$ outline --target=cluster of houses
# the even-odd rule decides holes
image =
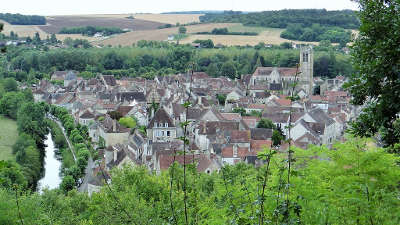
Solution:
[[[254,74],[243,75],[240,80],[232,80],[226,77],[211,77],[203,72],[198,72],[156,77],[153,81],[142,78],[125,78],[117,80],[113,75],[99,75],[95,78],[83,80],[76,71],[55,71],[50,80],[63,81],[63,83],[43,80],[33,90],[35,101],[43,101],[67,108],[77,122],[88,127],[90,138],[98,147],[102,147],[100,151],[100,165],[107,170],[127,164],[142,165],[157,173],[168,168],[174,161],[183,164],[184,160],[182,155],[176,152],[187,150],[186,163],[195,163],[199,172],[211,173],[218,170],[225,164],[233,165],[239,162],[260,163],[257,159],[257,153],[272,146],[273,129],[258,128],[258,123],[262,118],[269,119],[284,135],[288,135],[289,124],[292,124],[290,133],[293,146],[306,149],[310,144],[331,146],[334,142],[342,139],[346,123],[356,115],[355,107],[349,103],[350,97],[341,87],[345,81],[345,77],[339,76],[334,79],[324,80],[313,76],[312,68],[306,63],[312,63],[312,49],[306,49],[301,55],[302,66],[298,68],[257,68]],[[115,118],[116,113],[119,117],[134,117],[137,123],[136,128],[127,128]],[[178,138],[185,134],[181,123],[189,120],[186,131],[189,142],[187,146]],[[300,96],[300,100],[292,102],[287,98],[294,91]],[[286,151],[288,147],[287,142],[274,147],[279,151]],[[313,88],[320,85],[321,95],[313,95]],[[188,99],[192,105],[187,109],[182,106]],[[221,102],[216,96],[226,96],[225,102]],[[300,82],[298,88],[290,84],[297,80]],[[242,109],[240,114],[236,109]]]

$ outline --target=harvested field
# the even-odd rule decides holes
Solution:
[[[40,26],[42,30],[48,33],[57,33],[64,27],[69,27],[90,26],[88,25],[95,26],[114,27],[118,27],[122,29],[141,30],[148,30],[155,29],[164,24],[156,22],[137,19],[133,19],[110,17],[100,17],[78,16],[55,16],[51,17],[47,17],[47,21],[48,25]]]
[[[266,29],[256,36],[229,35],[192,35],[185,39],[181,40],[181,44],[190,43],[198,39],[201,40],[205,40],[210,39],[216,44],[220,44],[228,46],[234,46],[238,45],[242,46],[246,45],[250,45],[254,46],[263,41],[266,44],[274,44],[278,45],[284,42],[303,43],[307,43],[318,44],[318,42],[312,42],[294,41],[281,38],[280,35],[284,29],[270,28],[265,28]]]
[[[102,41],[98,42],[99,44],[110,45],[117,45],[128,46],[141,40],[146,40],[163,41],[168,39],[168,36],[173,35],[178,33],[178,27],[173,27],[175,28],[159,29],[155,30],[135,31],[130,32],[118,35]],[[221,28],[233,26],[238,24],[228,23],[217,23],[213,24],[200,24],[196,25],[186,26],[188,34],[192,33],[209,31],[215,28]],[[204,36],[206,35],[201,35]]]
[[[9,35],[11,31],[18,34],[19,37],[29,37],[27,36],[33,37],[37,31],[43,39],[44,38],[48,35],[48,34],[39,28],[41,26],[33,25],[12,25],[4,21],[0,20],[0,23],[2,23],[4,24],[4,28],[3,33]]]
[[[199,17],[203,15],[204,14],[135,14],[134,16],[136,19],[140,19],[144,20],[157,22],[171,24],[175,25],[176,23],[185,24],[186,24],[194,22],[200,22]]]

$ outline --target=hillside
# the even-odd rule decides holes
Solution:
[[[139,31],[141,32],[134,31],[115,36],[108,39],[97,42],[97,43],[107,45],[117,45],[128,46],[141,40],[145,40],[162,41],[167,40],[170,35],[178,34],[178,27],[173,27],[171,28],[162,29]],[[237,24],[221,23],[215,23],[213,24],[203,24],[186,26],[188,34],[193,33],[208,31],[210,31],[215,28],[220,28],[229,27]]]
[[[149,21],[138,19],[133,19],[113,17],[100,17],[92,16],[94,17],[84,16],[53,16],[53,17],[47,17],[48,25],[39,27],[45,32],[50,33],[58,33],[62,28],[67,27],[97,26],[108,27],[117,27],[122,29],[141,30],[147,30],[156,29],[160,26],[164,24],[164,23]]]
[[[212,22],[219,23],[223,22],[228,23],[242,23],[245,25],[278,28],[286,28],[289,24],[298,23],[308,27],[315,23],[317,23],[326,26],[335,26],[347,29],[354,29],[359,27],[359,21],[355,12],[350,10],[332,11],[328,11],[324,9],[284,9],[286,10],[272,11],[268,11],[252,13],[247,13],[228,11],[223,14],[207,14],[200,17],[200,21],[206,23]]]
[[[253,46],[262,42],[266,44],[280,44],[284,42],[303,43],[308,43],[317,44],[318,39],[298,38],[294,37],[287,38],[283,35],[286,31],[281,28],[275,28],[267,27],[265,23],[258,24],[259,17],[269,15],[270,12],[231,15],[226,13],[218,13],[211,14],[110,14],[74,15],[50,16],[46,17],[47,25],[12,25],[4,21],[4,33],[9,34],[12,30],[20,37],[34,36],[37,31],[42,39],[54,33],[60,41],[66,38],[81,39],[86,39],[96,45],[128,46],[141,40],[164,41],[169,37],[178,34],[178,27],[159,29],[163,25],[170,24],[175,26],[178,23],[182,24],[195,23],[201,21],[204,23],[198,25],[191,25],[187,26],[187,37],[181,40],[180,43],[191,43],[196,40],[204,40],[211,39],[214,43],[229,46],[241,45],[242,46],[249,45]],[[59,34],[60,30],[67,27],[81,27],[84,26],[90,26],[115,27],[123,29],[129,29],[133,31],[121,34],[116,34],[106,38],[102,37],[94,37],[84,36],[80,34]],[[259,34],[255,36],[235,35],[198,35],[197,32],[210,32],[215,28],[228,28],[230,32],[255,32]],[[283,11],[275,18],[278,19],[282,17]],[[216,23],[219,21],[226,21],[226,23]],[[292,16],[286,21],[292,21]],[[128,19],[132,16],[135,19]],[[301,20],[301,15],[296,15],[300,18]]]

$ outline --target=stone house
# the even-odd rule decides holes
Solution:
[[[177,138],[177,130],[175,125],[172,119],[164,109],[165,108],[160,108],[155,114],[153,118],[151,119],[147,128],[147,135],[149,139],[153,142],[169,142]]]
[[[92,123],[94,123],[95,117],[95,115],[91,112],[89,110],[85,110],[79,117],[78,120],[79,124],[88,126]]]
[[[130,129],[125,127],[117,122],[119,121],[113,120],[107,113],[104,117],[104,120],[99,122],[98,131],[99,129],[99,137],[100,137],[104,140],[105,146],[112,146],[118,144],[123,144],[128,142],[129,138]]]

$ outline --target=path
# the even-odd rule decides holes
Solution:
[[[59,126],[63,133],[64,137],[68,144],[69,148],[70,149],[74,159],[74,161],[76,161],[76,157],[72,144],[71,144],[69,139],[68,136],[67,136],[64,128],[60,121],[58,119],[51,115],[47,115],[48,118],[53,121]]]

